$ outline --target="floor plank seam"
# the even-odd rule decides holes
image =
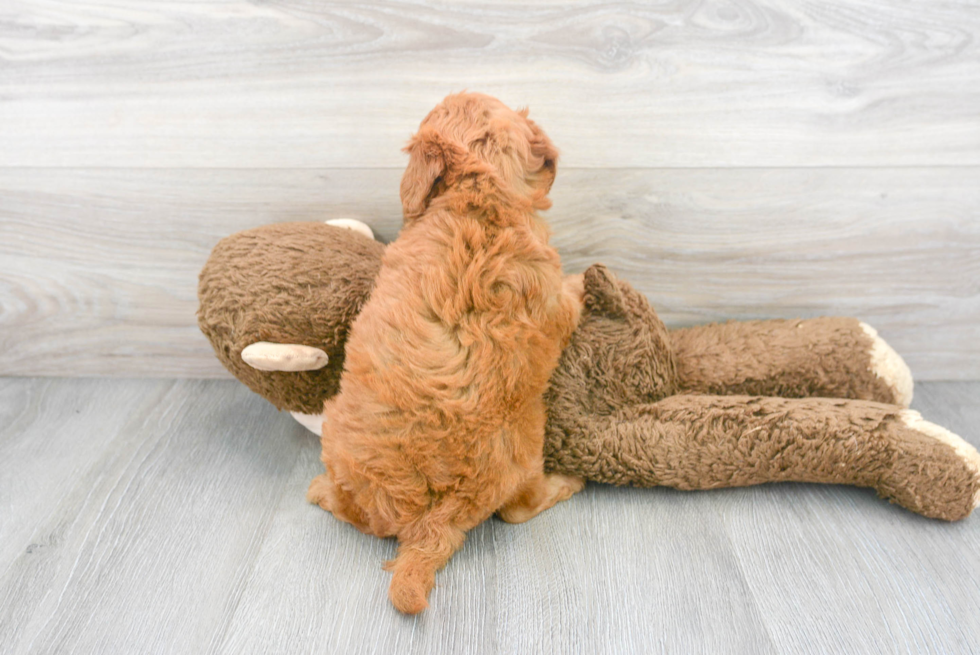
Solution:
[[[214,635],[206,652],[211,655],[223,652],[245,593],[252,580],[265,544],[269,536],[270,529],[289,490],[288,486],[283,483],[275,504],[270,503],[270,508],[262,523],[261,530],[261,538],[253,539],[256,543],[254,547],[249,549],[248,564],[243,567],[242,574],[231,593],[236,596],[233,607],[229,608],[222,630]],[[303,445],[297,449],[294,465],[290,468],[290,474],[303,465],[304,459]],[[270,435],[270,438],[286,439],[289,428],[296,428],[283,421],[285,429],[281,430],[282,434]],[[283,475],[283,481],[288,480],[291,476]]]

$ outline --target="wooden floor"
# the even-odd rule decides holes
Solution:
[[[385,598],[389,575],[380,569],[395,544],[362,535],[304,500],[306,485],[319,468],[316,438],[234,381],[0,378],[0,617],[2,653],[552,653],[830,653],[976,653],[980,635],[980,515],[952,524],[924,519],[855,488],[790,484],[708,492],[591,487],[521,527],[491,520],[472,532],[466,545],[439,576],[429,610],[415,619],[397,614]],[[980,446],[980,382],[932,382],[919,385],[913,407]]]

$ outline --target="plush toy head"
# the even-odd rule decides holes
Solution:
[[[286,223],[260,227],[226,237],[215,247],[199,278],[199,326],[211,343],[220,361],[238,379],[279,408],[309,414],[320,414],[325,400],[337,393],[344,360],[344,346],[349,328],[370,293],[381,264],[384,245],[351,230],[318,223]],[[326,366],[315,370],[289,371],[265,371],[254,368],[243,361],[242,350],[261,341],[279,344],[300,344],[322,350],[328,358]]]

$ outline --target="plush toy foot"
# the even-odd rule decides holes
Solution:
[[[910,369],[898,353],[886,342],[880,337],[875,329],[866,323],[860,321],[860,326],[863,331],[872,341],[869,367],[874,376],[884,382],[892,391],[894,395],[893,403],[906,408],[910,406],[913,395],[913,379]]]
[[[904,409],[888,431],[899,454],[891,468],[891,473],[881,482],[878,490],[881,495],[911,510],[929,517],[952,521],[966,518],[980,502],[980,455],[974,447],[958,436],[942,427],[924,420],[918,412]]]

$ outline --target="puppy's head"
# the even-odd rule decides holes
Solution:
[[[461,93],[449,96],[429,113],[404,150],[411,156],[400,187],[405,220],[413,219],[423,214],[432,200],[467,177],[485,177],[504,192],[528,199],[535,209],[547,209],[551,204],[547,196],[555,177],[558,152],[544,132],[527,117],[527,110],[513,111],[492,97],[475,93]]]

